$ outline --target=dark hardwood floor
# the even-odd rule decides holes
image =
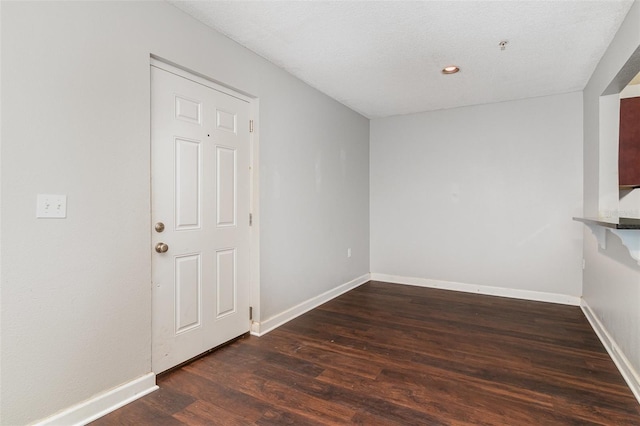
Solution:
[[[292,321],[263,337],[246,337],[187,365],[158,378],[159,390],[96,421],[94,425],[284,425],[327,425],[342,424],[395,425],[640,425],[640,407],[579,308],[574,307],[374,282],[370,282]]]

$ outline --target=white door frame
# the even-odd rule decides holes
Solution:
[[[215,80],[204,76],[200,73],[194,72],[163,60],[152,55],[150,59],[150,66],[154,66],[184,78],[209,87],[249,103],[250,107],[249,117],[253,124],[253,130],[250,134],[250,211],[252,215],[252,224],[250,228],[250,248],[249,252],[250,260],[250,297],[249,304],[252,308],[251,333],[258,334],[257,326],[260,320],[260,243],[259,184],[259,99]],[[151,242],[153,232],[151,224],[151,210],[150,212],[149,238]],[[151,198],[151,185],[149,191]]]

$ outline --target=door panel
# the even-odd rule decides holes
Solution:
[[[179,96],[175,96],[175,107],[176,119],[182,120],[190,123],[197,124],[201,124],[201,113],[202,105],[201,101],[188,99]]]
[[[237,292],[235,275],[236,261],[236,249],[229,249],[227,250],[221,250],[217,252],[217,271],[218,271],[216,283],[217,291],[217,318],[236,312],[236,308],[235,297]]]
[[[200,218],[201,196],[200,190],[201,184],[201,142],[176,138],[175,141],[176,148],[175,153],[175,176],[176,224],[176,230],[194,229],[200,227]]]
[[[163,242],[169,247],[166,252],[152,252],[153,305],[152,319],[153,337],[152,366],[154,372],[159,373],[249,331],[249,196],[249,103],[213,88],[153,66],[151,70],[152,202],[152,223],[164,222],[166,230],[159,232],[153,231],[152,246]]]
[[[226,111],[220,110],[216,110],[217,118],[217,128],[221,130],[230,131],[228,132],[236,133],[237,118],[236,114]]]
[[[235,177],[237,176],[236,163],[236,150],[218,146],[217,153],[217,226],[236,226],[236,194],[237,190]]]
[[[201,325],[201,285],[200,254],[191,255],[176,257],[175,262],[176,279],[175,277],[176,295],[174,308],[176,313],[176,333],[181,333]]]

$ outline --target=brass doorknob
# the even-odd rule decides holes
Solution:
[[[156,244],[155,248],[156,252],[160,253],[164,253],[168,251],[169,247],[168,245],[162,242],[160,242]]]

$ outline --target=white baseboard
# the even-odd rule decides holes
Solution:
[[[450,290],[511,298],[554,303],[575,306],[579,306],[581,301],[580,297],[576,296],[516,289],[461,283],[435,280],[422,278],[408,277],[375,273],[371,273],[371,280],[424,287]]]
[[[640,377],[634,368],[615,341],[600,321],[586,301],[582,300],[581,307],[587,319],[598,337],[614,362],[629,387],[640,404]]]
[[[368,273],[328,291],[305,301],[289,309],[266,320],[252,323],[251,330],[251,335],[261,336],[265,334],[324,303],[341,295],[369,281],[371,275]]]
[[[156,377],[154,373],[149,373],[90,399],[77,405],[71,407],[59,413],[35,423],[39,426],[70,425],[85,425],[133,401],[158,389],[155,380]]]

